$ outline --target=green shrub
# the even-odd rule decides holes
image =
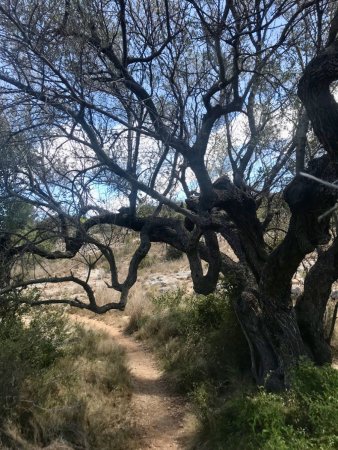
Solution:
[[[50,445],[55,448],[106,450],[132,448],[135,434],[128,417],[130,400],[130,375],[126,367],[124,351],[108,337],[71,326],[59,309],[42,308],[29,310],[18,306],[16,302],[8,302],[1,310],[0,321],[0,448],[38,450]]]
[[[155,349],[169,378],[179,391],[191,392],[197,383],[202,382],[207,379],[212,379],[220,387],[226,387],[233,378],[242,373],[248,372],[250,360],[248,347],[237,320],[230,301],[224,293],[220,293],[207,296],[186,296],[182,290],[165,293],[153,299],[153,314],[143,317],[138,317],[137,323],[132,319],[133,328],[129,327],[129,330],[138,328],[137,336],[142,339],[147,339]]]
[[[12,297],[3,300],[0,319],[0,416],[2,421],[20,400],[22,386],[28,376],[39,377],[41,372],[49,367],[63,354],[69,335],[69,329],[60,311],[54,310],[49,311],[33,310],[27,316],[27,308],[17,305]]]
[[[153,310],[151,315],[139,316],[134,325],[137,330],[137,336],[148,341],[155,349],[169,378],[178,390],[188,393],[200,423],[200,431],[193,446],[194,449],[218,450],[307,450],[313,449],[326,450],[338,449],[338,371],[328,367],[318,368],[307,362],[303,362],[292,374],[292,388],[283,394],[277,395],[258,390],[251,381],[249,370],[250,357],[247,345],[238,323],[229,298],[232,292],[230,284],[229,290],[204,297],[200,296],[187,296],[181,291],[165,293],[153,299]]]
[[[183,252],[179,250],[174,247],[168,245],[166,246],[165,259],[168,261],[172,261],[177,260],[182,258],[184,254]]]
[[[300,365],[294,373],[292,388],[283,394],[279,395],[268,393],[262,390],[252,393],[238,393],[229,398],[217,399],[208,397],[206,393],[196,391],[193,398],[203,425],[199,443],[195,448],[215,449],[278,450],[300,450],[315,449],[326,450],[338,448],[338,420],[336,412],[338,405],[338,372],[329,367],[318,368],[307,362]]]

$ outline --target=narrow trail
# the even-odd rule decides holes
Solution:
[[[124,335],[121,325],[108,325],[92,318],[71,314],[71,320],[91,330],[104,332],[112,337],[126,351],[127,361],[131,374],[133,389],[131,404],[135,425],[141,432],[142,439],[136,450],[155,449],[165,450],[169,449],[183,450],[191,427],[191,419],[182,398],[170,394],[168,387],[163,379],[163,375],[157,367],[153,356],[141,344],[131,337]]]

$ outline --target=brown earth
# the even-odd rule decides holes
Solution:
[[[71,314],[70,319],[90,330],[103,332],[111,336],[126,352],[128,365],[131,374],[133,389],[131,404],[132,414],[136,429],[140,431],[141,438],[140,443],[136,445],[137,450],[154,449],[165,450],[169,449],[180,450],[187,448],[188,442],[195,425],[195,421],[186,404],[182,398],[172,393],[163,377],[163,373],[159,370],[151,353],[139,342],[123,333],[123,326],[116,324],[107,324],[93,318]]]

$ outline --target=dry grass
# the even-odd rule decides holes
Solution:
[[[129,300],[125,311],[127,316],[127,324],[126,330],[128,333],[132,333],[137,330],[141,327],[141,322],[145,319],[143,318],[152,314],[153,308],[153,304],[151,300],[153,296],[153,288],[151,292],[147,290],[133,290]]]
[[[131,392],[129,371],[126,367],[124,351],[107,335],[75,329],[67,352],[49,368],[40,372],[38,377],[28,375],[20,394],[20,401],[2,425],[0,444],[0,448],[31,450],[50,449],[117,450],[134,449],[136,434],[129,412]]]

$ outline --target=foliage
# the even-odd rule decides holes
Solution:
[[[32,207],[28,204],[16,199],[5,199],[0,201],[0,230],[9,232],[13,233],[25,227],[30,220],[32,216]]]
[[[0,194],[0,287],[8,283],[10,274],[14,261],[14,254],[10,254],[12,249],[16,244],[23,242],[14,234],[24,231],[27,226],[32,223],[32,214],[33,210],[31,205],[14,198],[7,199],[1,198],[1,191]]]
[[[248,350],[229,300],[231,289],[227,294],[223,291],[206,297],[186,295],[180,290],[163,294],[152,299],[153,308],[152,315],[138,315],[135,321],[131,318],[133,330],[137,329],[137,336],[150,342],[157,352],[164,368],[166,375],[174,384],[177,390],[187,392],[200,422],[200,430],[193,445],[193,449],[220,450],[226,449],[265,450],[298,450],[315,449],[326,450],[338,448],[338,421],[336,413],[338,405],[338,372],[328,366],[321,368],[315,367],[306,360],[292,373],[292,388],[282,394],[274,394],[255,388],[248,376]]]
[[[269,201],[263,201],[260,207],[257,212],[257,216],[263,221],[266,216],[267,210],[272,212],[271,220],[268,225],[265,231],[265,240],[268,245],[272,248],[276,248],[283,240],[287,231],[290,218],[290,212],[287,205],[285,201],[280,193],[275,193]]]
[[[237,392],[232,397],[215,400],[207,389],[195,391],[194,398],[203,426],[200,441],[195,448],[220,450],[225,448],[230,449],[263,450],[297,450],[318,449],[323,450],[336,449],[338,445],[338,421],[336,413],[338,404],[338,372],[328,366],[321,368],[316,367],[308,362],[304,362],[294,371],[292,388],[283,394],[271,394],[262,390],[252,393]]]
[[[149,340],[157,352],[170,380],[181,391],[188,392],[192,390],[196,384],[211,377],[221,390],[225,389],[234,377],[247,371],[249,358],[247,344],[235,316],[230,300],[223,293],[218,293],[207,296],[185,295],[181,289],[176,291],[165,293],[152,299],[153,307],[152,315],[141,315],[137,312],[137,318],[132,317],[128,330],[133,333],[136,329],[138,338]]]
[[[50,260],[80,259],[89,271],[93,267],[86,250],[101,254],[111,275],[111,285],[121,298],[119,304],[113,295],[106,305],[98,305],[93,294],[89,305],[79,298],[72,304],[101,313],[113,308],[122,308],[137,278],[137,269],[151,263],[146,257],[152,242],[160,242],[183,250],[188,256],[196,292],[212,293],[216,288],[220,273],[236,273],[244,297],[251,297],[242,309],[238,300],[236,311],[250,345],[256,349],[253,367],[257,384],[284,371],[291,356],[282,349],[309,347],[317,362],[324,358],[315,354],[319,333],[290,308],[289,286],[296,269],[308,253],[330,240],[328,219],[318,220],[337,203],[336,193],[296,175],[302,171],[330,182],[337,178],[335,165],[338,137],[335,106],[329,88],[338,75],[321,69],[337,66],[338,48],[331,45],[336,37],[334,3],[327,0],[272,2],[249,0],[244,2],[183,0],[174,2],[146,0],[114,1],[7,0],[0,5],[0,127],[3,131],[0,141],[0,194],[10,201],[15,198],[33,206],[37,221],[13,239],[11,251],[0,253],[0,270],[9,258],[27,253],[48,272]],[[101,240],[93,231],[99,224],[133,231],[139,235],[139,245],[127,270],[117,266],[126,264],[124,249],[112,250],[113,232]],[[318,315],[314,323],[322,322],[313,288],[307,297],[306,287],[303,302]],[[217,240],[222,235],[237,258],[233,260],[221,255]],[[7,268],[0,273],[0,285],[8,285],[11,280]],[[29,279],[24,269],[20,273],[21,284],[32,285],[37,279]],[[320,142],[309,142],[309,119]],[[329,284],[329,271],[321,270],[318,278]],[[81,285],[89,292],[91,279],[84,276]],[[186,341],[199,346],[191,330]],[[56,282],[62,274],[56,273],[47,281]],[[209,267],[204,278],[201,258]],[[290,215],[290,225],[286,235],[283,227]],[[301,355],[296,352],[291,357],[296,362]],[[266,353],[274,353],[267,364]],[[331,359],[328,347],[324,360]],[[281,251],[272,251],[281,243]],[[65,297],[56,302],[70,302]]]
[[[148,203],[142,203],[144,204],[140,204],[137,211],[139,217],[145,217],[150,216],[155,213],[156,208],[155,206]]]
[[[41,309],[28,311],[20,307],[8,309],[1,316],[0,339],[0,397],[1,419],[0,444],[10,449],[25,448],[42,449],[51,444],[57,448],[59,443],[72,449],[119,449],[132,448],[131,436],[136,433],[132,431],[128,416],[130,392],[130,381],[123,351],[112,340],[100,335],[71,327],[60,310]]]
[[[13,298],[7,299],[9,303],[6,308],[1,308],[0,347],[0,408],[2,420],[6,415],[20,400],[23,385],[28,376],[39,377],[42,371],[48,369],[63,353],[69,334],[68,327],[58,311],[40,311],[34,310],[26,316],[27,309],[23,308],[12,302]],[[5,302],[4,297],[1,302]]]

